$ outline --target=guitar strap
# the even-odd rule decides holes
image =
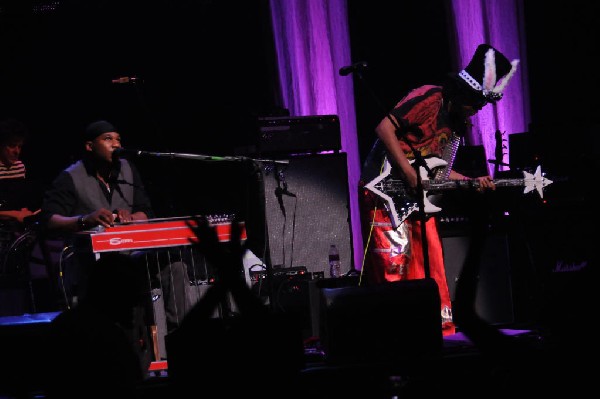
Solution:
[[[460,144],[460,137],[453,131],[450,138],[444,147],[442,156],[441,158],[448,163],[444,168],[440,168],[435,172],[434,179],[441,179],[446,180],[448,179],[453,166],[458,148]]]

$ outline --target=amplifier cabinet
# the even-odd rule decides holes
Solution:
[[[264,117],[258,119],[258,149],[260,153],[269,155],[297,153],[315,153],[325,151],[339,151],[341,147],[340,123],[337,115],[317,115],[319,116],[275,117]]]

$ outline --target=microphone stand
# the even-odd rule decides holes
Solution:
[[[242,161],[265,162],[270,162],[284,164],[289,164],[289,160],[273,160],[257,159],[241,156],[216,156],[200,154],[168,152],[158,152],[138,150],[124,150],[139,156],[148,156],[175,159],[173,158],[189,159],[203,161]]]
[[[264,219],[265,245],[265,249],[263,259],[265,265],[267,288],[269,302],[269,306],[272,311],[278,311],[278,296],[275,292],[277,288],[275,285],[271,255],[270,240],[266,211],[266,197],[264,191],[264,177],[262,181],[262,202]],[[267,175],[272,172],[277,184],[275,191],[275,195],[277,198],[280,209],[285,220],[287,220],[285,205],[283,199],[284,194],[292,197],[296,197],[296,195],[288,191],[287,183],[282,169],[277,168],[277,164],[289,164],[289,160],[261,159],[256,159],[255,162],[267,165],[268,166],[259,168],[261,176],[263,175],[262,169],[266,170],[263,174]],[[283,252],[282,266],[285,267],[285,249]],[[293,258],[293,239],[292,242],[292,258],[290,261],[290,267],[292,266]]]
[[[420,152],[404,137],[406,133],[400,130],[401,126],[394,120],[386,107],[385,108],[372,88],[364,78],[360,70],[356,69],[355,73],[376,103],[396,129],[396,132],[401,132],[403,136],[401,138],[410,148],[414,155],[413,167],[416,171],[417,183],[416,189],[417,195],[417,204],[419,209],[418,213],[421,224],[421,236],[425,278],[430,278],[429,256],[426,227],[426,221],[427,217],[424,208],[424,193],[420,167],[424,168],[430,178],[434,175],[426,163]]]

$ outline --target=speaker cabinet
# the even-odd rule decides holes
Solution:
[[[321,308],[320,338],[327,362],[332,364],[373,362],[374,363],[408,361],[413,367],[423,361],[430,366],[426,360],[440,359],[443,341],[439,310],[440,300],[437,285],[433,279],[420,279],[357,287],[322,288],[320,292]]]
[[[336,244],[339,250],[343,274],[351,269],[352,255],[352,237],[350,219],[346,153],[306,155],[290,157],[288,164],[267,162],[263,162],[264,183],[269,255],[273,268],[305,266],[310,273],[320,272],[328,276],[328,252],[330,244]]]
[[[482,255],[478,282],[475,308],[478,315],[486,321],[493,324],[508,324],[514,322],[508,238],[505,234],[492,234],[486,240]],[[462,235],[442,237],[447,279],[451,300],[455,299],[455,288],[469,247],[469,236]]]

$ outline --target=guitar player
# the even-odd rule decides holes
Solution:
[[[426,277],[422,237],[422,223],[409,200],[403,199],[398,191],[381,196],[370,190],[364,189],[366,184],[377,180],[387,165],[404,184],[408,193],[413,193],[417,185],[417,169],[421,178],[426,169],[416,168],[415,153],[423,158],[436,157],[440,160],[437,179],[442,171],[442,177],[452,180],[468,180],[472,179],[451,169],[455,151],[450,151],[458,138],[464,136],[470,125],[470,118],[486,105],[500,100],[507,84],[517,69],[518,60],[510,61],[500,52],[488,44],[480,44],[469,63],[459,74],[450,75],[442,85],[424,85],[409,92],[379,124],[376,128],[377,139],[363,166],[360,184],[361,220],[367,248],[364,267],[368,284],[377,284],[392,281],[419,279]],[[425,226],[427,240],[429,275],[438,285],[441,302],[441,324],[443,336],[455,333],[451,304],[446,277],[441,240],[438,233],[436,217],[426,217]],[[473,178],[473,186],[480,190],[496,189],[490,175]],[[392,205],[398,203],[398,209]]]

